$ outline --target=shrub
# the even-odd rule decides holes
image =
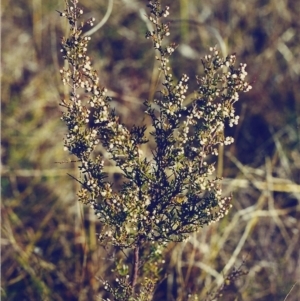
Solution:
[[[103,279],[103,287],[114,300],[150,300],[157,285],[162,279],[163,249],[169,242],[179,242],[188,238],[191,233],[222,218],[230,207],[231,197],[223,197],[219,179],[213,177],[215,159],[218,155],[218,146],[233,144],[233,138],[225,135],[225,125],[233,126],[237,124],[239,117],[235,113],[234,104],[239,98],[239,93],[248,91],[252,88],[245,80],[245,63],[235,67],[236,56],[232,54],[222,59],[214,46],[202,61],[205,75],[197,77],[198,88],[191,105],[185,106],[189,77],[185,74],[177,81],[173,79],[168,59],[176,49],[176,44],[165,44],[164,41],[170,33],[168,23],[163,21],[169,14],[169,7],[162,8],[159,1],[149,1],[148,6],[150,12],[149,19],[154,29],[146,33],[146,38],[151,40],[157,55],[161,77],[160,96],[144,102],[146,115],[151,121],[150,137],[146,135],[147,125],[136,125],[130,128],[121,122],[114,109],[110,105],[111,97],[105,95],[107,90],[99,84],[99,78],[86,51],[91,37],[83,33],[83,26],[92,25],[95,20],[91,19],[84,23],[78,23],[83,11],[76,0],[66,1],[66,8],[60,15],[67,18],[70,26],[69,36],[62,39],[62,55],[68,66],[60,70],[63,82],[69,89],[69,97],[64,97],[61,102],[64,109],[62,118],[68,129],[64,145],[65,149],[77,157],[81,177],[77,181],[82,185],[77,195],[80,201],[91,206],[102,225],[99,241],[103,244],[112,246],[126,254],[133,260],[129,265],[124,256],[115,259],[115,279],[113,283]],[[122,183],[119,187],[108,180],[104,167],[111,160],[119,169],[122,176]],[[149,143],[150,138],[154,140],[156,145],[151,157],[143,156],[142,145]],[[105,153],[99,151],[99,144],[105,149]]]

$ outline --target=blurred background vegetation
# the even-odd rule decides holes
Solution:
[[[238,127],[230,130],[236,142],[221,153],[216,172],[224,177],[224,193],[234,193],[233,208],[228,216],[219,223],[205,228],[185,243],[172,245],[167,249],[165,270],[168,275],[157,290],[157,300],[186,300],[186,293],[197,293],[200,300],[204,300],[208,291],[217,286],[225,274],[242,264],[248,274],[227,284],[221,300],[280,300],[293,301],[300,300],[300,213],[300,95],[299,91],[300,57],[300,3],[296,0],[259,0],[237,1],[213,0],[190,0],[162,1],[164,5],[170,5],[170,40],[180,45],[172,58],[173,71],[178,78],[183,72],[190,76],[190,94],[196,89],[195,75],[202,75],[201,60],[211,46],[217,46],[223,54],[237,53],[238,63],[245,62],[253,90],[242,96],[236,108],[241,117]],[[59,70],[63,64],[59,51],[60,38],[67,33],[67,25],[55,10],[64,10],[64,0],[22,0],[17,2],[2,0],[2,166],[1,173],[2,202],[1,209],[2,225],[1,300],[102,300],[101,277],[112,278],[111,264],[114,260],[109,251],[98,245],[96,234],[100,226],[91,212],[76,200],[77,183],[66,174],[77,175],[76,163],[63,163],[71,160],[63,150],[63,139],[66,129],[61,120],[61,109],[58,104],[63,93]],[[89,53],[100,76],[101,84],[107,88],[114,100],[112,104],[120,115],[122,122],[130,125],[143,123],[143,101],[155,95],[157,75],[151,42],[144,38],[147,29],[145,0],[114,0],[113,10],[106,24],[92,36]],[[84,8],[84,18],[94,17],[100,22],[109,6],[107,0],[84,0],[81,4]],[[113,176],[113,168],[106,170]]]

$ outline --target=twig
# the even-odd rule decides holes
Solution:
[[[135,287],[137,282],[138,275],[139,261],[139,246],[136,246],[134,250],[133,266],[132,279],[131,283],[132,287],[132,293],[134,296],[135,291]]]

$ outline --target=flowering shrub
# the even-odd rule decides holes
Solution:
[[[60,70],[63,83],[70,87],[70,97],[63,99],[61,104],[64,108],[63,119],[68,129],[64,148],[78,158],[81,188],[78,194],[79,200],[91,206],[103,227],[99,237],[100,242],[114,246],[122,250],[128,249],[132,250],[132,266],[116,264],[116,282],[112,284],[103,279],[104,289],[116,300],[150,300],[159,278],[163,261],[162,252],[168,242],[180,242],[202,227],[217,221],[225,215],[230,207],[231,197],[223,197],[218,178],[213,178],[214,166],[210,156],[218,156],[218,146],[232,144],[234,139],[224,134],[225,125],[237,125],[239,117],[235,115],[234,104],[239,98],[239,92],[247,92],[252,88],[245,80],[245,64],[241,64],[235,69],[235,54],[221,59],[217,48],[211,48],[210,53],[202,61],[205,75],[197,78],[198,86],[192,105],[185,107],[184,102],[188,88],[189,77],[184,74],[177,83],[173,78],[169,65],[169,58],[177,47],[173,44],[164,45],[164,38],[170,34],[168,24],[162,20],[169,15],[169,7],[162,8],[159,1],[149,1],[148,6],[150,10],[149,20],[153,23],[153,30],[146,33],[146,38],[151,40],[157,54],[156,58],[163,77],[160,97],[151,101],[145,100],[145,114],[150,116],[152,123],[152,135],[156,143],[152,158],[144,157],[140,146],[149,142],[145,134],[147,127],[143,125],[130,128],[121,123],[115,112],[110,106],[111,97],[105,95],[107,90],[99,84],[99,78],[87,53],[88,42],[92,39],[82,33],[84,24],[78,21],[83,11],[78,6],[78,0],[66,1],[66,8],[60,15],[67,18],[70,26],[70,35],[61,41],[63,58],[68,62],[68,67]],[[105,158],[96,151],[99,144],[103,146],[123,174],[122,186],[118,192],[114,190],[104,171]],[[93,25],[93,20],[88,20],[86,24]]]

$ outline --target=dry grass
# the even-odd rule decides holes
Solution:
[[[300,63],[299,19],[300,7],[297,1],[268,0],[234,1],[213,0],[194,1],[181,0],[171,4],[171,40],[181,44],[173,59],[175,75],[179,76],[183,71],[192,77],[201,73],[200,59],[210,46],[217,44],[224,54],[236,52],[240,62],[247,62],[254,89],[242,98],[239,109],[242,121],[234,133],[236,143],[229,149],[225,149],[218,166],[218,174],[224,176],[224,191],[234,193],[234,208],[224,220],[192,236],[187,243],[170,246],[166,255],[168,276],[157,289],[157,300],[186,300],[187,293],[197,293],[200,300],[205,300],[207,292],[220,286],[224,275],[242,264],[248,274],[227,285],[221,300],[276,300],[295,301],[300,299],[300,221],[300,102],[299,85]],[[66,173],[77,174],[75,163],[55,163],[69,160],[63,149],[62,141],[65,129],[60,119],[59,101],[62,90],[58,69],[62,62],[59,56],[59,40],[66,30],[55,9],[63,9],[64,1],[21,0],[18,4],[3,0],[2,5],[2,238],[2,300],[98,300],[101,295],[101,284],[97,279],[105,274],[110,278],[110,253],[97,245],[96,234],[100,226],[90,211],[76,202],[77,183],[68,177]],[[105,26],[93,36],[90,52],[100,72],[102,82],[114,97],[114,104],[124,123],[129,124],[142,122],[143,99],[154,96],[157,73],[153,72],[154,56],[148,41],[143,38],[146,27],[143,17],[144,1],[115,0],[112,14]],[[106,10],[106,1],[84,1],[86,15],[101,19]],[[114,168],[106,170],[113,176]]]

